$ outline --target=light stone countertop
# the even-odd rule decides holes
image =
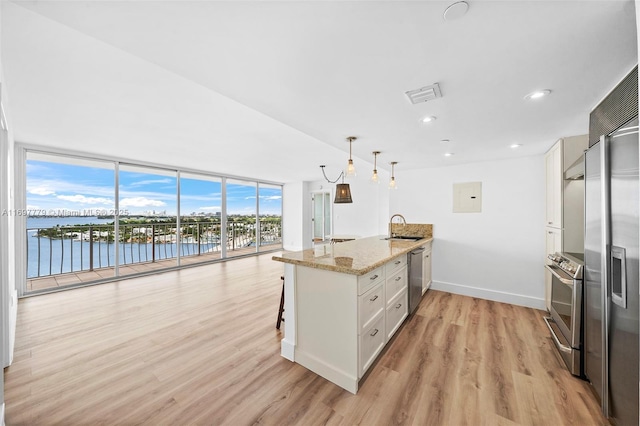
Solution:
[[[393,240],[385,240],[386,236],[382,235],[334,244],[324,244],[308,250],[293,252],[283,252],[281,256],[272,256],[273,260],[297,265],[355,275],[363,275],[393,259],[425,244],[434,239],[430,237],[421,239],[417,241]]]

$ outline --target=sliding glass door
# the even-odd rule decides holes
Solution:
[[[21,294],[31,294],[172,268],[282,248],[282,186],[247,180],[225,178],[202,173],[63,154],[49,153],[25,149],[26,227],[26,283]]]

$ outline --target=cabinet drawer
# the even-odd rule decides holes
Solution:
[[[390,275],[387,275],[385,290],[387,303],[391,303],[392,299],[393,299],[402,291],[407,289],[407,267],[401,269]]]
[[[364,275],[358,277],[358,295],[362,295],[366,292],[376,284],[382,281],[384,277],[384,267],[379,267],[368,273]]]
[[[384,288],[381,282],[366,293],[360,296],[358,301],[359,323],[358,333],[359,333],[370,326],[375,319],[376,316],[382,312],[385,307],[384,304]]]
[[[392,300],[386,310],[386,320],[387,340],[393,336],[408,314],[407,291],[405,291]]]
[[[383,348],[385,343],[384,320],[384,315],[381,313],[374,321],[371,326],[366,329],[359,337],[359,377],[361,378],[376,358],[376,357]]]
[[[385,264],[385,273],[387,277],[391,276],[397,270],[407,265],[407,255],[403,255]]]

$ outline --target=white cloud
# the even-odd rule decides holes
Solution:
[[[158,200],[145,198],[146,197],[132,197],[130,198],[126,198],[122,199],[119,203],[120,207],[160,207],[167,205],[163,202]]]
[[[55,191],[51,190],[46,187],[36,187],[34,188],[29,188],[28,187],[27,192],[31,194],[44,196],[48,195],[52,195],[55,194]]]
[[[217,210],[221,210],[221,206],[206,206],[204,207],[199,207],[198,210],[204,211],[211,210],[215,211]]]
[[[282,199],[282,196],[276,195],[272,196],[263,196],[259,197],[263,200],[268,201],[274,200],[278,200]]]
[[[155,179],[143,180],[130,183],[129,186],[134,187],[147,185],[154,184],[175,184],[175,180],[173,179],[168,178],[165,178],[161,179]]]
[[[74,195],[58,195],[57,198],[66,201],[83,204],[93,204],[110,205],[114,205],[113,200],[107,198],[95,197],[87,197],[80,194]]]

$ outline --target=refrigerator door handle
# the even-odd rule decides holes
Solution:
[[[609,322],[608,285],[607,283],[609,274],[610,260],[609,250],[610,248],[610,223],[611,217],[609,208],[610,194],[610,185],[609,178],[610,174],[609,153],[609,138],[605,135],[601,135],[600,140],[600,146],[601,154],[600,158],[601,212],[602,221],[601,234],[601,278],[602,282],[601,289],[601,295],[603,303],[602,308],[602,376],[602,393],[601,398],[602,410],[605,417],[609,418],[610,414],[609,409],[609,378],[608,363],[609,347],[608,332]]]
[[[612,302],[625,310],[627,307],[627,290],[626,267],[626,252],[625,248],[613,246],[611,249],[611,298]]]

